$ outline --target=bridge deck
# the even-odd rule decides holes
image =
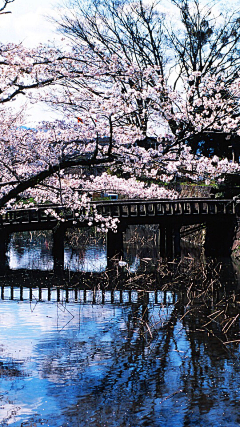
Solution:
[[[164,216],[199,215],[235,214],[236,202],[231,199],[193,199],[185,198],[187,199],[163,200],[129,200],[114,202],[101,202],[96,204],[98,211],[105,216],[109,214],[114,217],[122,218],[127,217],[158,216]]]
[[[105,217],[110,216],[118,219],[122,222],[131,223],[142,223],[151,221],[154,222],[159,222],[161,218],[185,218],[184,223],[192,222],[189,218],[201,220],[204,222],[204,218],[211,216],[227,216],[236,215],[238,208],[238,203],[231,199],[191,199],[187,199],[163,200],[129,200],[107,201],[92,202],[91,205],[96,207],[98,213]],[[9,227],[13,229],[28,229],[27,225],[31,225],[31,229],[38,229],[39,227],[49,229],[53,227],[59,220],[53,214],[46,212],[49,208],[54,209],[58,215],[62,216],[63,222],[66,222],[68,226],[77,225],[81,226],[88,225],[76,213],[65,207],[44,205],[25,209],[8,210],[0,216],[0,227],[6,229]]]

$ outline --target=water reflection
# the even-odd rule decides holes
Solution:
[[[7,255],[9,260],[9,268],[13,270],[20,269],[26,269],[48,271],[53,270],[54,264],[52,252],[52,232],[24,232],[22,233],[16,233],[12,234],[10,241]],[[86,240],[77,245],[70,241],[66,241],[64,249],[64,268],[71,271],[98,272],[105,271],[107,264],[106,248],[102,239],[98,239],[93,243],[87,239],[86,235]]]
[[[97,234],[93,227],[92,229],[68,230],[65,241],[64,252],[64,269],[75,272],[103,272],[107,267],[107,259],[106,240],[105,235]],[[52,232],[45,231],[39,232],[25,232],[12,234],[10,240],[7,252],[9,268],[13,270],[20,269],[26,269],[48,271],[54,270],[54,262],[52,252]],[[146,266],[156,265],[159,255],[159,249],[157,243],[157,226],[132,226],[127,229],[127,233],[124,236],[125,243],[124,256],[128,270],[133,272],[139,269],[146,269]]]
[[[52,244],[51,233],[45,232],[44,233],[38,232],[25,232],[23,233],[15,233],[11,235],[8,251],[7,255],[9,259],[9,268],[11,269],[26,268],[30,269],[51,270],[53,269]]]
[[[132,289],[133,282],[126,281],[124,290],[115,290],[110,276],[105,288],[101,290],[98,279],[101,275],[90,275],[91,288],[48,288],[46,284],[52,273],[44,273],[37,285],[29,274],[29,280],[21,273],[15,282],[13,276],[1,277],[0,310],[0,427],[10,426],[91,427],[162,427],[213,426],[235,427],[240,425],[239,288],[236,278],[237,264],[232,269],[232,264],[195,263],[189,257],[178,264],[158,264],[157,242],[145,230],[140,230],[140,244],[135,245],[133,234],[126,235],[125,255],[129,269],[136,270],[157,265],[162,289],[155,291],[137,291]],[[38,234],[37,238],[31,233],[21,235],[13,235],[9,247],[10,268],[23,268],[49,270],[53,268],[51,235],[47,233]],[[93,232],[84,242],[81,235],[73,236],[78,241],[68,240],[65,246],[65,268],[75,271],[104,271],[106,263],[105,239],[97,239]],[[144,289],[148,286],[150,274],[135,274],[136,289]],[[7,286],[7,280],[12,281],[12,286]],[[48,280],[42,284],[44,274]]]
[[[201,327],[201,313],[194,317],[189,313],[184,316],[179,299],[169,292],[165,297],[159,292],[156,299],[155,293],[140,294],[134,291],[132,296],[127,290],[120,299],[120,290],[112,298],[110,291],[103,302],[100,292],[95,304],[90,290],[84,300],[84,292],[79,290],[77,302],[41,302],[37,300],[18,302],[5,299],[0,305],[0,344],[1,356],[0,367],[1,381],[0,388],[1,404],[0,408],[1,426],[19,426],[42,425],[54,427],[67,426],[112,426],[149,426],[154,427],[217,426],[232,427],[239,426],[240,383],[239,346],[224,346],[214,334],[206,334]]]

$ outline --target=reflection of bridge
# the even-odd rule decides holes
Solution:
[[[98,213],[106,217],[110,216],[119,219],[118,233],[109,232],[107,238],[107,253],[108,259],[123,252],[123,233],[129,224],[159,224],[159,243],[160,255],[172,257],[180,254],[180,229],[184,226],[202,224],[206,225],[206,247],[209,254],[226,254],[230,252],[232,246],[239,209],[238,201],[230,199],[187,199],[165,200],[134,200],[100,201],[91,204],[96,206]],[[64,253],[64,234],[67,228],[88,226],[88,224],[68,208],[60,207],[53,207],[61,221],[47,211],[48,206],[40,206],[27,209],[15,210],[9,210],[0,217],[1,240],[0,245],[0,255],[2,260],[6,251],[6,243],[10,234],[14,232],[41,230],[53,230],[53,253],[56,268],[62,268]]]
[[[71,303],[78,302],[86,304],[132,304],[144,301],[145,304],[159,304],[170,305],[176,303],[176,297],[175,293],[168,291],[160,291],[160,290],[145,292],[134,290],[89,290],[85,288],[81,289],[77,288],[62,288],[58,287],[54,288],[48,287],[42,287],[6,286],[0,286],[0,296],[1,300],[25,301],[40,302],[52,301],[50,302]]]
[[[146,290],[128,289],[124,287],[117,289],[101,287],[101,288],[92,285],[91,289],[84,284],[75,286],[67,285],[63,287],[50,285],[46,277],[42,284],[37,285],[36,274],[30,280],[24,280],[24,285],[17,285],[18,279],[15,277],[11,284],[6,280],[2,280],[0,286],[0,300],[23,302],[31,302],[35,304],[39,302],[54,302],[63,304],[68,303],[77,303],[93,305],[118,305],[140,304],[145,306],[150,305],[159,304],[163,307],[170,306],[174,306],[177,304],[189,305],[189,292],[183,289],[175,291],[173,290],[162,290],[162,285],[154,290]],[[223,299],[228,291],[230,296],[238,283],[232,283],[229,289],[225,287],[225,278],[221,282],[224,286],[215,288],[212,297],[212,303],[216,304]],[[202,301],[200,297],[198,301],[206,302],[204,295]]]

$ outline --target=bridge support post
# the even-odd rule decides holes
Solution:
[[[205,254],[208,256],[227,256],[231,255],[231,252],[234,239],[234,235],[236,227],[236,219],[232,217],[231,218],[221,219],[222,220],[216,218],[213,220],[207,222],[205,244]]]
[[[10,234],[5,231],[6,230],[1,230],[0,233],[0,271],[3,272],[7,269],[8,265],[8,258],[6,254],[9,241],[10,241]]]
[[[174,242],[173,240],[174,246],[174,257],[179,257],[181,255],[181,251],[180,240],[181,240],[180,233],[180,226],[175,226],[174,229]]]
[[[53,230],[53,250],[54,268],[54,272],[57,273],[61,273],[64,269],[64,244],[65,228],[61,225],[60,225]]]
[[[112,265],[112,262],[114,262],[114,260],[120,259],[123,255],[123,233],[125,230],[125,228],[120,226],[115,234],[111,229],[107,233],[107,258],[108,266]]]
[[[160,226],[159,225],[159,230],[160,234],[159,238],[160,252],[160,256],[162,257],[166,257],[171,258],[179,256],[181,254],[180,239],[180,226],[174,226],[170,225],[166,227]]]
[[[159,228],[160,232],[160,255],[161,257],[165,257],[166,255],[166,232],[165,227],[160,226]]]
[[[172,260],[173,256],[173,230],[171,226],[167,226],[169,227],[166,227],[166,257],[171,258]]]

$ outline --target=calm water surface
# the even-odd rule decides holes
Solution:
[[[1,426],[92,426],[215,426],[225,426],[234,427],[240,425],[240,378],[239,349],[235,348],[231,353],[225,350],[217,341],[213,342],[200,331],[192,330],[191,320],[180,320],[173,305],[173,296],[168,295],[169,304],[165,305],[150,302],[156,298],[150,293],[147,306],[135,294],[130,299],[126,291],[122,303],[111,303],[109,297],[105,303],[70,303],[13,301],[5,300],[0,303],[0,339],[1,359],[0,408]],[[161,300],[160,292],[157,299]]]
[[[26,232],[24,233],[16,233],[12,235],[8,249],[9,267],[12,269],[30,269],[34,270],[38,269],[48,271],[53,270],[52,241],[51,231],[40,234],[35,232]],[[89,242],[75,247],[66,242],[64,250],[65,268],[74,271],[97,272],[104,271],[107,265],[106,245],[100,240],[96,243]]]
[[[28,289],[23,287],[21,295],[18,286],[13,291],[6,286],[0,304],[0,426],[4,426],[97,427],[174,427],[196,426],[201,427],[235,427],[240,425],[240,356],[238,344],[223,345],[218,336],[201,328],[201,313],[188,314],[188,306],[178,305],[179,295],[168,292],[148,292],[145,296],[135,291],[106,291],[104,296],[98,290],[94,299],[91,290],[74,292],[70,290],[67,304],[64,291],[57,298],[57,291],[53,290],[49,302],[47,289],[42,289],[40,302],[38,289],[33,289],[30,302]],[[27,260],[43,269],[51,269],[51,258],[49,244],[43,239],[41,245],[27,239],[25,247],[18,236],[15,248],[12,241],[9,249],[10,263],[14,268],[28,267]],[[94,248],[96,255],[90,256],[93,248],[86,245],[83,249],[84,255],[69,250],[69,259],[78,256],[80,266],[89,265],[91,258],[95,263],[96,269],[103,268],[102,260],[105,256],[104,247]],[[143,252],[128,260],[133,263],[148,252]]]
[[[53,270],[52,241],[52,237],[51,232],[26,232],[22,233],[16,233],[11,236],[7,254],[9,267],[12,269],[30,269],[34,270],[38,269],[48,271]],[[76,244],[70,242],[66,240],[64,250],[64,260],[65,268],[71,271],[92,272],[101,272],[105,270],[107,266],[107,255],[105,239],[89,235],[86,230],[82,240]],[[125,250],[124,259],[127,261],[129,270],[134,271],[140,267],[145,267],[151,258],[156,263],[158,255],[153,239],[155,234],[153,229],[144,233],[140,228],[140,236],[138,244],[131,244],[131,238],[134,237],[134,227],[128,238],[130,240],[125,246]]]

